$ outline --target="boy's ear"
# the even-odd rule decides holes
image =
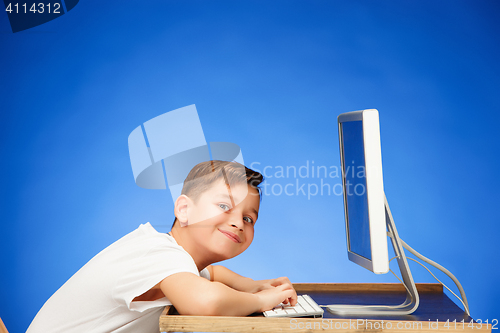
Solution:
[[[175,202],[174,211],[174,213],[176,217],[179,222],[181,227],[184,227],[188,225],[188,208],[191,203],[192,202],[190,198],[185,195],[180,195]]]

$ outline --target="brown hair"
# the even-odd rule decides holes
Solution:
[[[228,185],[241,183],[246,181],[246,183],[257,190],[261,197],[261,190],[258,186],[263,182],[264,178],[262,174],[258,172],[246,167],[239,163],[216,160],[209,160],[211,161],[201,162],[192,168],[185,180],[181,194],[187,196],[196,202],[200,195],[210,188],[214,183],[222,179]],[[175,218],[171,228],[173,228],[177,219]]]

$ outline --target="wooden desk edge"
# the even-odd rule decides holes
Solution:
[[[347,291],[351,292],[355,291],[364,292],[377,292],[381,291],[385,292],[389,291],[394,292],[399,292],[397,291],[405,292],[406,290],[403,284],[395,283],[293,283],[294,288],[299,292],[308,292]],[[443,286],[438,283],[417,283],[416,285],[418,292],[443,293]]]
[[[483,325],[479,329],[475,323],[475,328],[468,328],[466,322],[464,328],[458,322],[455,329],[454,323],[419,321],[379,320],[351,319],[313,318],[277,318],[253,317],[196,316],[185,316],[173,315],[160,317],[160,332],[237,332],[244,333],[267,332],[271,333],[284,332],[306,333],[327,331],[345,333],[372,332],[376,331],[380,333],[399,332],[429,332],[444,331],[452,333],[476,332],[485,333],[491,332],[491,324]]]

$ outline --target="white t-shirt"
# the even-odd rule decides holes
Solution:
[[[94,257],[65,283],[44,305],[38,313],[28,329],[27,333],[60,333],[137,332],[159,332],[159,317],[165,306],[172,304],[166,297],[153,301],[131,301],[136,297],[141,295],[170,275],[181,272],[189,272],[210,279],[209,271],[205,268],[199,273],[193,259],[170,235],[158,232],[147,222],[109,246]]]

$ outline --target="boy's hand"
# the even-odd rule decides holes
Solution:
[[[287,277],[280,277],[280,278],[265,280],[261,280],[255,281],[255,285],[252,291],[249,292],[254,293],[264,290],[273,288],[282,285],[287,285],[291,287],[293,290],[293,285]]]
[[[257,281],[256,280],[257,284],[253,292],[260,297],[262,297],[265,305],[268,305],[272,303],[271,307],[267,309],[261,311],[266,311],[271,309],[277,305],[281,303],[285,304],[289,304],[293,307],[297,302],[297,293],[294,288],[292,284],[288,278],[284,276],[276,279],[264,280]],[[271,302],[268,304],[267,302]]]
[[[260,305],[260,310],[261,312],[273,309],[276,306],[281,303],[285,304],[290,303],[293,307],[297,302],[297,297],[296,293],[291,284],[281,284],[275,287],[271,286],[270,288],[254,293],[259,297]]]
[[[264,280],[255,280],[241,276],[222,266],[217,265],[212,267],[211,265],[207,267],[209,271],[212,281],[221,283],[235,290],[240,291],[255,296],[259,304],[257,304],[259,309],[264,305],[265,311],[270,309],[282,302],[286,304],[296,305],[297,301],[297,295],[290,280],[286,277],[282,277],[274,279]]]

